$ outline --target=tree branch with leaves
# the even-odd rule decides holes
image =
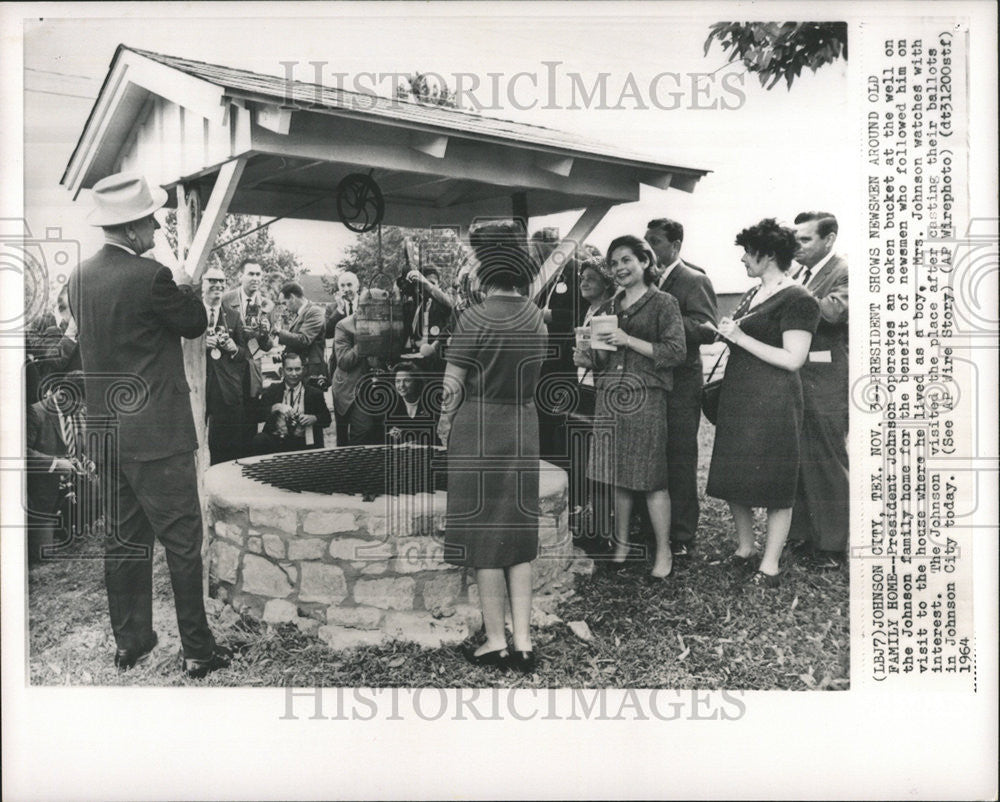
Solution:
[[[847,41],[847,26],[845,22],[720,22],[711,26],[704,47],[706,57],[715,41],[729,54],[729,63],[741,60],[747,70],[758,75],[761,85],[770,91],[783,77],[789,90],[805,66],[813,72],[842,58],[846,61],[848,56]]]

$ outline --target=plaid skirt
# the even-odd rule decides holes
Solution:
[[[668,468],[666,448],[667,444],[667,395],[665,390],[650,388],[645,389],[644,402],[636,408],[627,407],[613,398],[607,387],[599,381],[593,435],[587,473],[590,479],[622,488],[639,491],[667,489]]]

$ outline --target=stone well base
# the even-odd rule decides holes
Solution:
[[[443,527],[447,497],[444,491],[397,497],[383,496],[367,502],[358,496],[287,492],[244,477],[237,463],[214,465],[206,474],[210,526],[209,569],[214,595],[269,623],[294,621],[315,633],[334,649],[376,644],[395,638],[432,647],[463,640],[482,625],[474,572],[443,563]],[[593,565],[572,544],[567,515],[567,481],[565,471],[541,461],[540,504],[540,554],[534,565],[533,583],[539,610],[551,610],[551,597],[570,587],[574,573],[589,572]]]

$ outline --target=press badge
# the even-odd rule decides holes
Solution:
[[[827,363],[832,363],[832,353],[829,349],[823,351],[809,351],[808,357],[810,362]]]

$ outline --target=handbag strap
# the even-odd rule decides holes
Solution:
[[[705,381],[706,384],[711,381],[717,369],[723,358],[729,350],[728,343],[725,348],[721,351],[706,380]]]

